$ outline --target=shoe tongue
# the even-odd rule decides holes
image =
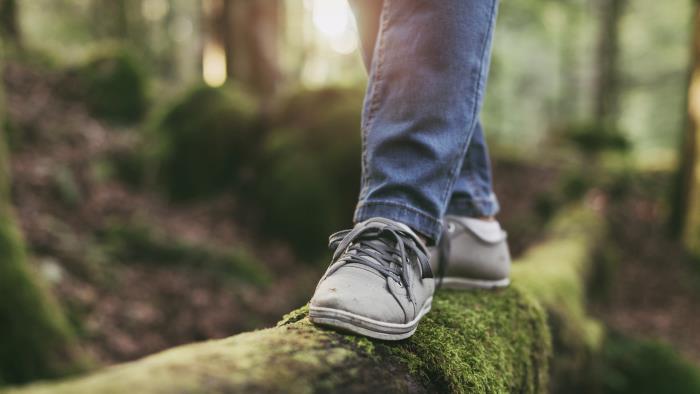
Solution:
[[[397,227],[406,232],[419,244],[425,246],[423,240],[408,226],[403,223],[384,218],[380,217],[375,217],[366,220],[360,224],[367,225],[373,223],[378,223],[384,225],[389,225]]]
[[[379,265],[386,265],[386,263],[379,260],[374,257],[373,256],[366,253],[363,253],[362,259],[363,258],[367,260],[371,260],[374,264],[375,263]],[[355,255],[358,254],[358,250],[356,249],[351,249],[347,251],[347,254],[351,255]],[[379,243],[384,243],[380,240],[374,240],[370,241],[366,241],[366,242]]]
[[[412,229],[405,224],[388,219],[379,217],[374,217],[358,224],[358,226],[361,225],[368,226],[366,225],[378,224],[382,227],[389,226],[397,228],[411,237],[418,247],[427,256],[429,256],[429,252],[424,242]],[[418,260],[421,267],[424,277],[432,277],[432,271],[428,259],[419,259]],[[396,240],[393,237],[387,236],[370,242],[380,242],[382,243],[386,240],[395,244]],[[367,255],[367,258],[377,261],[378,260]]]

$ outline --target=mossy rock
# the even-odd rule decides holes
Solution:
[[[147,84],[148,78],[140,63],[127,51],[121,48],[112,48],[99,52],[80,65],[69,69],[66,74],[66,80],[62,83],[60,88],[65,90],[68,94],[83,101],[93,115],[117,122],[130,123],[140,121],[148,110],[148,91]]]
[[[192,89],[167,108],[155,123],[155,132],[151,136],[159,146],[156,158],[158,169],[158,180],[164,187],[170,197],[176,200],[185,200],[210,196],[237,188],[246,178],[250,178],[257,159],[261,134],[258,105],[255,99],[235,86],[226,85],[220,88],[202,86]]]
[[[600,392],[606,394],[646,394],[659,393],[692,394],[700,393],[700,368],[687,360],[666,344],[657,341],[636,339],[616,334],[610,336],[606,341],[596,369],[596,377]]]
[[[575,124],[568,128],[564,133],[563,137],[581,152],[585,154],[591,154],[600,153],[606,151],[625,152],[629,151],[632,146],[631,142],[621,130],[592,122],[585,122],[587,123]]]
[[[359,194],[361,171],[361,142],[360,121],[363,95],[361,90],[342,88],[327,88],[319,90],[302,91],[281,100],[272,117],[271,130],[266,137],[262,155],[265,160],[259,171],[257,193],[265,215],[265,229],[269,234],[289,240],[295,248],[303,257],[311,259],[325,249],[325,244],[318,242],[333,232],[351,226],[353,212]]]
[[[72,330],[60,308],[28,263],[28,259],[23,240],[10,205],[10,184],[8,163],[4,141],[0,137],[0,383],[11,384],[25,383],[36,379],[58,377],[82,370],[87,366],[86,359],[78,347]]]
[[[167,267],[188,269],[193,271],[210,273],[222,279],[242,283],[248,283],[260,286],[266,286],[271,280],[271,275],[262,263],[257,259],[245,248],[241,246],[224,248],[207,245],[201,245],[171,237],[155,228],[144,223],[134,221],[132,222],[112,222],[100,232],[99,237],[106,253],[113,259],[126,262],[136,262],[140,264],[152,264]]]
[[[44,287],[39,284],[39,279],[28,266],[21,238],[11,218],[1,217],[0,223],[0,380],[9,383],[23,383],[42,378],[53,378],[80,371],[85,365],[77,349],[74,335],[61,311]]]
[[[93,163],[96,177],[100,180],[115,178],[127,185],[133,188],[139,188],[147,184],[148,174],[154,164],[153,158],[149,156],[148,150],[142,145],[139,145],[134,149],[110,152],[101,162]]]

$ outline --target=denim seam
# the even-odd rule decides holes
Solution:
[[[472,168],[468,173],[469,175],[468,180],[469,178],[470,184],[471,185],[476,185],[477,183],[476,170]],[[466,154],[465,152],[465,161],[466,159],[466,155],[468,155],[468,149]],[[448,206],[450,202],[448,200]],[[453,200],[453,198],[449,199],[452,200]]]
[[[481,204],[478,203],[462,204],[453,205],[449,207],[446,214],[461,216],[474,217],[478,217],[491,216],[495,215],[498,211],[498,204],[494,201],[492,202],[488,202]]]
[[[370,81],[371,90],[369,99],[367,100],[366,115],[361,127],[362,133],[362,163],[363,169],[362,174],[360,199],[362,199],[368,194],[369,176],[369,168],[367,154],[367,139],[370,132],[381,97],[383,82],[383,67],[385,55],[385,31],[388,24],[388,14],[389,0],[384,0],[382,6],[380,17],[380,24],[376,41],[376,55],[372,62],[371,80]]]
[[[359,203],[356,210],[356,219],[362,216],[362,212],[372,206],[384,206],[396,208],[400,210],[409,212],[426,221],[428,225],[434,231],[427,231],[427,236],[432,237],[437,236],[433,233],[437,229],[438,233],[442,224],[441,220],[421,210],[409,205],[394,201],[386,200],[374,200],[370,201],[364,201]],[[422,232],[426,231],[423,229],[414,229],[417,231]]]
[[[365,201],[360,203],[360,208],[365,206],[374,205],[392,205],[396,206],[401,207],[414,212],[421,215],[430,220],[434,221],[438,223],[441,221],[433,216],[425,212],[410,205],[390,200],[373,200],[371,201]]]
[[[494,216],[499,212],[500,206],[495,193],[491,193],[488,198],[483,198],[479,197],[475,198],[470,196],[452,197],[447,208],[446,214],[474,217],[489,216]]]
[[[496,199],[492,197],[484,198],[468,198],[452,197],[451,202],[463,203],[464,202],[491,202],[495,200]]]
[[[453,200],[450,205],[450,207],[455,208],[460,208],[478,206],[495,206],[497,202],[497,199],[481,200],[472,200],[465,199],[461,200]]]
[[[497,1],[498,0],[494,0],[489,17],[489,24],[487,32],[481,45],[481,58],[482,60],[476,74],[477,80],[477,84],[476,95],[472,110],[472,123],[467,134],[467,138],[465,138],[461,145],[462,157],[462,161],[458,160],[454,167],[450,172],[447,182],[447,186],[444,190],[442,198],[443,206],[443,211],[447,209],[449,195],[452,190],[457,179],[457,171],[461,168],[473,130],[477,123],[476,118],[478,115],[479,101],[481,93],[480,92],[485,78],[483,75],[485,64],[484,56],[488,46],[489,34],[493,34],[494,17]]]

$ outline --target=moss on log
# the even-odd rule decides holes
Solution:
[[[513,268],[513,277],[516,285],[527,290],[547,311],[548,326],[551,332],[554,361],[551,366],[550,375],[550,391],[563,393],[582,392],[591,392],[587,389],[596,383],[589,380],[591,370],[605,338],[605,331],[602,324],[588,315],[586,311],[586,286],[594,268],[592,255],[598,239],[605,234],[605,227],[602,220],[590,211],[580,209],[566,212],[555,219],[550,228],[551,237],[548,241],[531,249]]]
[[[532,250],[515,268],[512,288],[491,292],[465,292],[443,291],[435,298],[433,308],[412,338],[396,343],[374,341],[314,327],[308,320],[306,307],[289,314],[274,328],[242,334],[225,339],[183,346],[133,362],[113,367],[79,379],[35,385],[10,392],[19,393],[98,393],[299,392],[459,392],[538,393],[548,391],[549,365],[551,342],[545,308],[565,320],[567,329],[558,331],[572,335],[591,346],[599,341],[600,329],[586,317],[584,308],[583,277],[587,270],[588,253],[598,221],[589,213],[568,213],[553,229],[549,240]]]

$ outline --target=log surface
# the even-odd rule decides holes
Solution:
[[[513,286],[503,290],[470,292],[440,291],[434,299],[433,308],[412,338],[398,342],[376,341],[315,327],[308,320],[306,306],[287,315],[276,327],[237,335],[229,338],[182,346],[136,361],[108,368],[90,375],[61,382],[42,383],[10,391],[14,393],[193,393],[282,392],[300,393],[321,392],[453,392],[538,393],[548,391],[549,364],[552,349],[548,320],[555,313],[558,320],[564,320],[565,333],[585,328],[582,346],[593,346],[600,336],[594,321],[586,318],[583,293],[591,243],[597,231],[589,213],[567,213],[550,231],[550,238],[532,250],[514,267]]]

